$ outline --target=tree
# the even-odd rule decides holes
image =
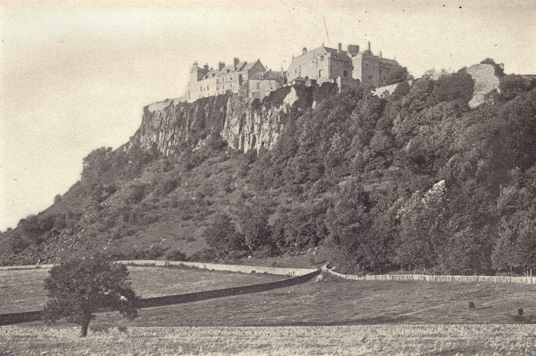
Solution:
[[[389,85],[398,83],[403,82],[408,80],[410,76],[406,67],[396,66],[391,69],[390,70],[386,76],[385,79],[384,83],[381,84],[383,85]]]
[[[239,217],[239,225],[243,235],[245,244],[248,249],[253,250],[263,246],[268,246],[272,244],[271,237],[271,231],[268,222],[269,211],[266,207],[261,205],[257,200],[251,207],[244,208]]]
[[[217,214],[212,223],[205,231],[204,236],[208,246],[215,252],[218,257],[222,257],[227,253],[231,251],[242,250],[245,248],[244,243],[244,237],[237,232],[229,216],[225,214]]]
[[[328,210],[326,218],[326,225],[330,235],[330,240],[333,246],[337,249],[342,260],[337,262],[343,264],[344,269],[361,271],[366,270],[371,271],[375,270],[380,264],[383,259],[382,245],[382,241],[371,233],[371,229],[373,221],[373,217],[370,212],[372,205],[369,196],[358,179],[352,178],[342,185],[334,198],[334,206]]]
[[[96,312],[108,310],[118,310],[121,315],[131,320],[138,316],[136,307],[139,298],[132,289],[128,280],[129,274],[126,266],[113,263],[105,257],[99,255],[88,258],[67,261],[55,266],[50,270],[49,275],[45,280],[44,287],[47,291],[49,299],[44,309],[44,319],[46,323],[52,323],[65,317],[67,321],[81,325],[81,337],[86,337],[90,321],[94,319]]]

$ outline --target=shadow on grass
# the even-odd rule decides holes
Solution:
[[[366,325],[389,324],[399,324],[409,319],[408,317],[402,316],[393,317],[389,316],[380,316],[378,317],[357,319],[337,321],[331,322],[310,322],[306,321],[302,322],[301,321],[285,323],[264,324],[261,326],[336,326],[359,325]]]
[[[480,348],[473,346],[469,346],[465,348],[459,347],[451,349],[434,352],[427,354],[429,356],[445,356],[466,355],[473,355],[478,354],[481,350]]]
[[[481,310],[493,308],[493,306],[484,306],[486,307],[481,307],[475,308],[472,310]]]

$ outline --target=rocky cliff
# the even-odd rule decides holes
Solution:
[[[193,147],[203,145],[206,139],[210,137],[220,136],[232,148],[244,151],[252,149],[258,150],[263,147],[269,149],[273,148],[289,114],[302,112],[313,106],[313,90],[305,87],[286,87],[278,90],[261,102],[257,100],[233,94],[229,94],[200,99],[193,103],[181,102],[174,100],[169,100],[149,105],[144,108],[142,123],[131,142],[146,150],[156,148],[163,156],[169,156],[178,153],[186,144]]]

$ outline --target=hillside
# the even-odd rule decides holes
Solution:
[[[381,99],[364,90],[337,92],[336,86],[280,88],[261,102],[228,95],[202,99],[190,104],[169,100],[146,107],[141,127],[128,143],[114,151],[100,147],[85,158],[81,180],[44,212],[21,220],[16,228],[0,235],[1,264],[32,263],[103,251],[119,258],[158,258],[204,260],[236,260],[251,255],[258,257],[297,253],[319,246],[330,253],[329,259],[344,271],[369,272],[422,268],[441,273],[500,273],[504,271],[526,272],[536,264],[536,83],[518,75],[505,76],[494,66],[500,81],[500,94],[496,90],[484,95],[481,89],[489,85],[464,69],[454,73],[432,73],[412,82],[400,84],[392,94]]]

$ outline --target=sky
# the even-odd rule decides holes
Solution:
[[[293,55],[299,56],[303,47],[312,49],[324,44],[335,49],[338,43],[359,45],[364,49],[370,41],[374,54],[381,52],[385,58],[395,58],[417,78],[431,68],[453,71],[479,62],[488,57],[504,64],[506,73],[536,74],[536,0],[486,1],[397,1],[391,0],[359,1],[294,1],[205,0],[201,1],[0,1],[0,231],[16,226],[19,220],[49,207],[57,194],[64,194],[80,177],[83,157],[98,147],[118,147],[134,135],[141,122],[143,107],[153,102],[183,96],[193,61],[216,67],[219,61],[230,63],[236,57],[249,62],[260,59],[265,66],[273,70],[287,69]]]

